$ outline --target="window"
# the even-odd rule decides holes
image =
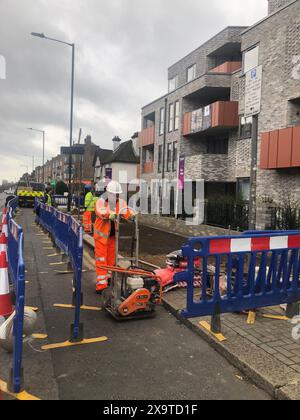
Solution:
[[[228,153],[228,139],[224,139],[224,140],[216,138],[208,138],[207,141],[207,154],[211,154],[214,155],[218,154],[223,155],[227,155]]]
[[[259,46],[257,46],[249,50],[244,53],[244,73],[246,73],[251,70],[258,66],[259,62]]]
[[[173,172],[175,172],[177,168],[178,151],[178,144],[179,143],[175,142],[173,144],[173,159],[172,168]]]
[[[162,108],[160,110],[160,122],[159,131],[159,135],[163,135],[164,133],[165,117],[165,110],[166,109]]]
[[[196,64],[195,64],[191,66],[187,69],[187,81],[188,83],[192,81],[196,78]]]
[[[163,156],[163,147],[161,144],[158,149],[158,173],[162,173]]]
[[[177,89],[178,87],[178,76],[175,76],[175,77],[169,80],[169,92],[171,92]]]
[[[169,143],[167,146],[167,172],[171,172],[172,168],[172,143]]]
[[[252,136],[252,126],[253,118],[251,117],[241,117],[240,122],[240,135],[239,133],[240,138],[244,139],[245,138],[251,138]]]
[[[179,129],[180,115],[180,105],[179,101],[176,101],[175,104],[175,116],[174,129],[175,131]]]
[[[241,178],[237,180],[237,198],[242,200],[243,201],[250,201],[250,179],[248,178]]]
[[[169,107],[169,124],[168,131],[171,132],[173,131],[174,127],[174,104],[170,104]]]

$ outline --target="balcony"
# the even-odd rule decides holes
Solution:
[[[261,145],[261,152],[260,169],[277,169],[300,168],[300,126],[294,127],[262,133]]]
[[[153,126],[143,130],[142,131],[139,135],[139,146],[142,147],[153,145],[155,142],[155,126]]]
[[[208,131],[209,132],[217,131],[219,129],[230,129],[237,128],[239,124],[238,106],[238,102],[223,101],[219,101],[200,109],[187,113],[183,117],[183,127],[182,132],[183,136],[188,136],[199,133]]]
[[[210,72],[207,73],[216,73],[231,74],[241,69],[242,67],[242,62],[236,61],[232,62],[226,62],[221,65],[214,68],[208,71]]]
[[[152,174],[154,171],[154,162],[147,162],[143,164],[143,174]]]

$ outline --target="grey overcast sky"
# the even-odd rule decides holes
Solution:
[[[112,136],[118,135],[125,141],[140,128],[140,115],[142,106],[164,94],[167,89],[167,68],[179,59],[200,45],[225,27],[231,25],[251,25],[267,14],[267,0],[253,0],[249,2],[238,0],[210,0],[209,2],[196,0],[0,0],[0,55],[5,57],[7,65],[6,80],[0,80],[0,179],[16,179],[26,171],[26,165],[31,169],[31,156],[35,155],[36,164],[41,164],[41,137],[25,129],[31,127],[47,130],[46,156],[50,158],[58,153],[61,145],[68,145],[71,49],[66,46],[31,37],[30,32],[43,32],[49,36],[76,43],[76,72],[74,138],[78,137],[79,127],[83,129],[83,137],[90,133],[94,142],[102,147],[110,148]]]

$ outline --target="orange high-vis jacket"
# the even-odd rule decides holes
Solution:
[[[99,199],[96,203],[95,207],[95,211],[97,218],[94,227],[94,234],[97,239],[102,241],[100,242],[106,243],[110,237],[111,230],[111,226],[110,215],[114,213],[119,215],[122,209],[122,213],[121,217],[128,221],[129,219],[136,214],[133,210],[129,209],[125,201],[121,199],[117,201],[115,211],[111,210],[108,200]]]

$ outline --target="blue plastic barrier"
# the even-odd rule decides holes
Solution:
[[[23,230],[13,219],[15,211],[18,205],[18,200],[17,198],[9,202],[7,215],[8,219],[8,254],[9,276],[14,288],[16,299],[15,308],[14,331],[13,362],[10,387],[13,393],[18,393],[22,392],[23,378],[22,360],[23,354],[23,331],[24,319],[25,297],[25,266],[23,257],[24,239]]]
[[[82,278],[83,248],[83,232],[81,224],[72,217],[44,204],[40,202],[36,201],[35,208],[37,215],[37,222],[50,233],[56,246],[64,252],[69,258],[72,268],[74,271],[74,284],[75,292],[73,297],[73,301],[75,308],[75,314],[74,323],[72,326],[72,340],[80,340],[82,335],[82,327],[80,323],[80,313],[82,302],[82,284],[81,286]]]
[[[183,254],[188,260],[188,270],[175,276],[175,282],[188,282],[187,297],[187,308],[181,314],[187,318],[250,310],[282,304],[292,304],[300,301],[300,231],[297,232],[285,232],[271,233],[258,232],[235,237],[229,236],[225,237],[195,238],[190,239],[182,249]],[[196,258],[201,260],[203,276],[203,283],[200,298],[195,299],[194,286],[195,266],[194,262]],[[221,286],[222,279],[225,284],[225,291]],[[209,265],[214,267],[213,272],[209,269]],[[211,288],[211,296],[207,293]]]

